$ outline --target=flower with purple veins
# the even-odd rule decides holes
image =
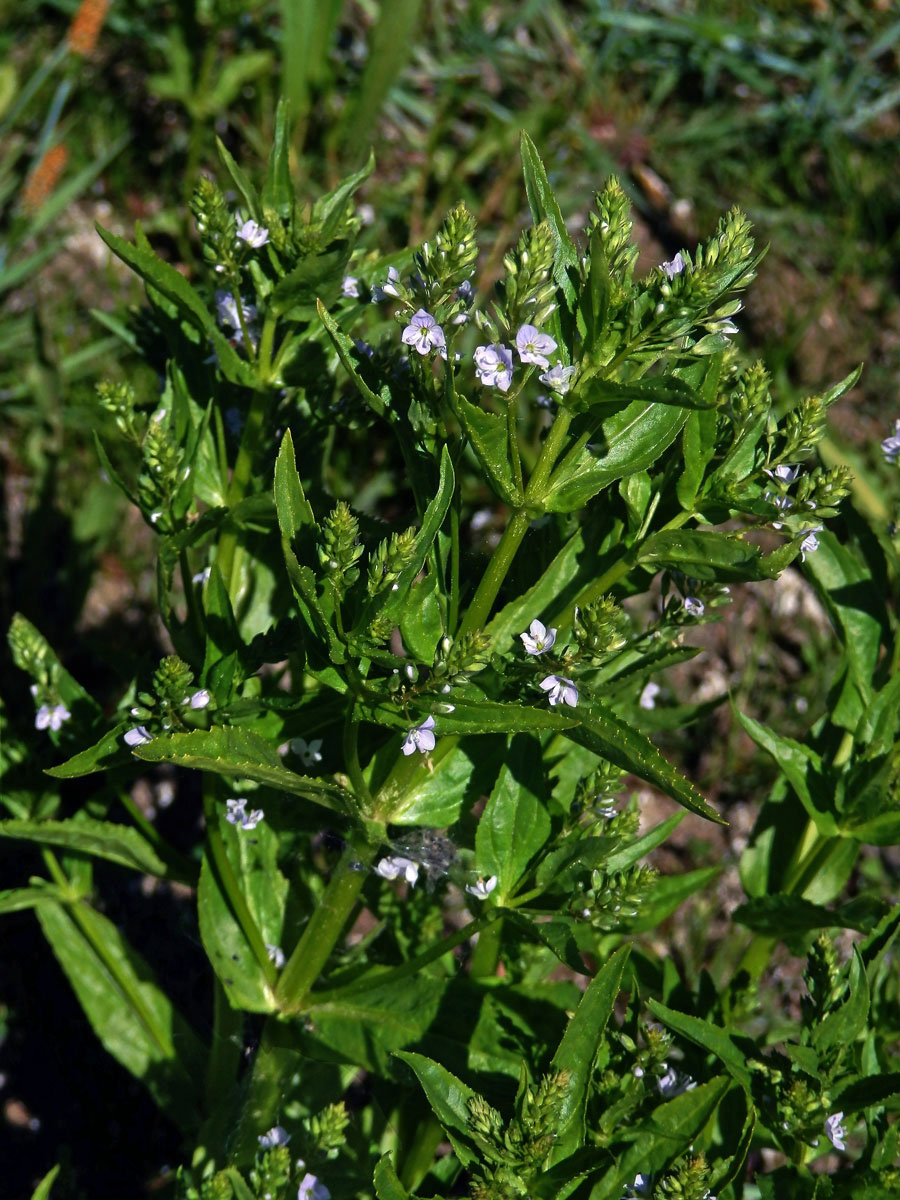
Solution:
[[[246,812],[247,798],[227,799],[226,804],[226,819],[230,824],[239,825],[242,830],[252,830],[264,819],[264,812],[260,809]]]
[[[577,370],[576,366],[570,365],[557,364],[553,367],[539,376],[539,380],[560,395],[565,395],[570,389],[571,381]]]
[[[436,742],[435,735],[433,731],[435,722],[433,716],[429,716],[420,726],[409,730],[401,748],[403,755],[408,756],[418,751],[424,755],[434,749]]]
[[[895,422],[895,428],[894,435],[884,439],[881,443],[881,449],[887,462],[893,464],[900,456],[900,419]]]
[[[687,264],[680,250],[671,261],[660,263],[660,268],[669,280],[684,272]]]
[[[846,1148],[845,1143],[846,1131],[842,1124],[842,1119],[845,1114],[841,1111],[834,1114],[828,1117],[825,1123],[825,1132],[835,1149],[843,1152]]]
[[[557,632],[556,628],[547,629],[540,620],[535,619],[530,623],[529,632],[519,634],[527,654],[536,656],[549,651],[555,643]]]
[[[269,233],[268,229],[259,225],[255,220],[249,219],[243,223],[237,233],[237,237],[253,248],[258,248],[269,242]]]
[[[138,726],[127,731],[123,736],[124,743],[132,748],[152,741],[152,736],[145,726]]]
[[[264,1134],[258,1136],[258,1142],[263,1149],[269,1149],[280,1146],[286,1146],[290,1142],[291,1138],[283,1127],[276,1125]]]
[[[477,347],[474,354],[476,372],[479,382],[484,386],[495,386],[505,393],[510,387],[513,370],[513,362],[512,353],[508,347],[499,344]]]
[[[306,1173],[303,1178],[300,1185],[297,1196],[297,1200],[330,1200],[330,1192],[328,1188],[318,1180],[316,1176],[310,1173]]]
[[[52,707],[47,705],[41,705],[35,714],[35,729],[40,730],[50,729],[55,732],[59,731],[63,723],[70,718],[71,714],[65,705],[61,703]]]
[[[413,860],[399,855],[382,858],[375,867],[375,873],[384,879],[391,880],[403,877],[410,886],[414,886],[418,878],[419,870],[419,864]]]
[[[323,743],[322,739],[311,739],[308,744],[305,739],[297,737],[289,742],[290,750],[300,758],[304,767],[309,768],[322,761],[321,747]]]
[[[557,348],[557,343],[550,335],[543,333],[530,324],[525,324],[519,330],[516,336],[516,347],[522,363],[532,363],[545,368],[549,368],[549,360],[546,356],[555,352]]]
[[[411,319],[409,324],[404,328],[402,335],[402,343],[414,347],[420,355],[426,355],[436,349],[446,358],[446,343],[442,328],[437,323],[434,317],[423,309],[419,309]]]
[[[805,557],[807,553],[814,553],[819,547],[819,542],[816,535],[823,530],[823,526],[817,526],[810,529],[803,531],[803,540],[800,547],[800,553],[801,561],[805,561]]]
[[[484,901],[496,887],[498,882],[498,877],[494,875],[485,880],[479,879],[473,884],[468,884],[464,887],[466,892],[476,898]]]
[[[561,703],[573,708],[577,706],[579,694],[575,684],[569,679],[555,675],[549,675],[542,680],[539,686],[543,690],[548,693],[548,699],[552,708]]]

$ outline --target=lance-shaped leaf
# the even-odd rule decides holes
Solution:
[[[564,1099],[559,1110],[558,1131],[551,1161],[558,1162],[583,1143],[584,1135],[584,1120],[589,1084],[606,1025],[620,990],[624,971],[631,948],[627,945],[619,948],[604,965],[591,982],[568,1026],[552,1062],[554,1070],[568,1073]]]
[[[834,814],[826,810],[824,805],[831,802],[834,790],[828,788],[823,779],[823,765],[819,756],[814,750],[792,739],[777,734],[772,730],[733,707],[733,712],[749,737],[775,760],[819,832],[826,837],[834,837],[838,831]]]
[[[849,1046],[864,1032],[867,1022],[870,999],[866,971],[858,948],[854,946],[852,959],[849,965],[849,982],[848,997],[841,1006],[826,1015],[813,1032],[812,1037],[813,1046],[821,1053],[837,1045]]]
[[[210,771],[225,776],[247,778],[340,812],[346,812],[351,808],[349,794],[337,784],[296,774],[284,767],[275,749],[250,729],[230,726],[215,726],[208,731],[200,730],[157,737],[135,748],[133,754],[147,762],[170,762],[181,766]]]
[[[735,1039],[724,1029],[700,1018],[673,1010],[650,998],[647,1003],[652,1012],[668,1027],[716,1056],[731,1075],[745,1090],[750,1091],[751,1074],[747,1064],[746,1054]],[[748,1039],[743,1038],[743,1042],[750,1046]]]
[[[641,548],[638,563],[654,570],[665,568],[679,571],[690,578],[721,583],[765,579],[771,575],[771,570],[758,547],[736,536],[707,530],[661,530],[647,539]]]
[[[312,509],[307,499],[297,470],[294,446],[290,428],[284,434],[276,461],[274,476],[274,494],[279,526],[282,536],[290,540],[305,526],[316,527],[316,520]]]
[[[505,503],[515,506],[521,505],[524,496],[516,483],[513,470],[506,417],[489,412],[473,404],[461,395],[454,393],[453,405],[475,453],[494,491]]]
[[[589,440],[575,444],[554,470],[542,499],[546,511],[571,512],[581,508],[593,497],[616,480],[650,467],[674,441],[688,417],[688,409],[671,405],[634,401],[624,409],[605,419],[592,422],[587,431]]]
[[[320,299],[317,303],[317,312],[334,346],[340,361],[362,397],[377,416],[388,416],[390,396],[386,389],[382,395],[375,393],[362,378],[355,368],[351,356],[354,349],[353,342],[339,327]]]
[[[93,1029],[108,1052],[147,1087],[159,1107],[186,1133],[197,1129],[206,1051],[193,1031],[158,985],[147,963],[129,945],[113,923],[83,902],[79,902],[77,921],[64,905],[41,905],[36,911],[42,928]]]
[[[567,730],[565,736],[629,772],[658,787],[691,812],[720,824],[727,823],[703,798],[690,782],[667,761],[646,735],[635,729],[599,701],[588,702],[581,700],[577,710],[581,723]]]
[[[551,831],[550,817],[539,796],[543,774],[541,750],[537,740],[525,734],[513,738],[505,761],[479,821],[476,836],[476,871],[484,878],[495,876],[498,881],[498,901],[505,904],[532,858],[542,849]]]
[[[58,821],[9,820],[0,822],[0,836],[54,846],[105,859],[141,872],[163,878],[180,877],[159,855],[138,829],[81,815],[77,819]]]
[[[457,1157],[464,1169],[477,1161],[479,1157],[469,1125],[469,1101],[477,1098],[477,1093],[438,1063],[423,1055],[410,1052],[397,1052],[396,1057],[406,1063],[415,1073],[437,1118],[446,1132]]]
[[[563,402],[566,408],[576,412],[583,412],[600,405],[623,407],[633,402],[648,402],[688,409],[704,410],[714,407],[715,401],[678,376],[671,374],[623,382],[593,377],[574,390]]]
[[[58,766],[46,769],[44,773],[53,777],[63,779],[76,778],[90,774],[101,769],[106,769],[129,762],[130,755],[122,740],[122,735],[131,727],[131,723],[122,722],[107,732],[92,746],[76,754]]]
[[[568,272],[569,268],[578,268],[579,260],[578,252],[569,234],[558,203],[550,185],[545,167],[532,140],[524,130],[520,136],[520,149],[527,197],[535,225],[546,221],[551,230],[554,244],[554,257],[553,278],[563,292],[570,307],[574,307],[576,296],[575,289]]]
[[[376,1165],[374,1173],[374,1183],[377,1200],[410,1200],[410,1194],[403,1186],[395,1170],[390,1153],[383,1156]]]
[[[633,1142],[612,1169],[590,1191],[590,1200],[620,1200],[625,1186],[630,1185],[638,1174],[656,1174],[687,1150],[699,1135],[732,1085],[728,1079],[718,1077],[657,1107],[649,1118],[632,1126],[628,1132]]]

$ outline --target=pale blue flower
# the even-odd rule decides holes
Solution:
[[[302,738],[293,738],[289,744],[292,752],[300,757],[304,767],[309,768],[322,761],[321,747],[323,743],[321,739],[313,739],[308,743]]]
[[[513,370],[513,358],[509,347],[499,344],[478,347],[474,353],[476,372],[479,382],[484,386],[495,386],[505,393],[510,387]]]
[[[265,244],[269,241],[269,233],[268,229],[259,225],[255,220],[249,219],[243,223],[237,233],[237,237],[253,248],[257,248]]]
[[[553,628],[547,629],[540,620],[535,619],[530,623],[529,632],[519,634],[527,654],[537,656],[550,650],[556,641],[557,629]]]
[[[227,799],[226,804],[226,819],[230,824],[239,825],[242,830],[252,830],[264,819],[264,812],[260,809],[246,812],[247,799],[243,798],[238,799]]]
[[[270,1149],[275,1147],[288,1145],[291,1139],[289,1135],[282,1126],[276,1125],[264,1134],[258,1136],[258,1142],[263,1149]]]
[[[660,264],[660,268],[669,280],[682,273],[686,267],[686,263],[682,253],[679,251],[672,260]]]
[[[437,323],[434,317],[423,309],[419,309],[411,319],[409,324],[404,328],[402,335],[402,342],[415,348],[420,355],[426,355],[436,348],[446,358],[446,343],[442,328]]]
[[[374,868],[376,874],[385,879],[390,880],[402,877],[413,887],[416,883],[419,872],[419,864],[413,860],[399,855],[382,858]]]
[[[900,420],[895,421],[895,428],[894,435],[884,439],[881,443],[881,449],[887,462],[893,464],[900,456]]]
[[[657,683],[651,681],[646,684],[641,693],[639,699],[639,705],[642,709],[651,710],[655,708],[655,700],[661,689]]]
[[[123,739],[126,745],[133,747],[147,743],[152,740],[152,736],[145,726],[138,726],[124,733]]]
[[[424,754],[434,749],[436,742],[435,734],[433,732],[435,722],[433,716],[429,716],[420,726],[409,730],[401,748],[403,754],[408,756],[418,751]]]
[[[474,897],[481,900],[485,900],[496,887],[498,882],[498,877],[494,875],[485,880],[479,879],[473,884],[465,885],[465,891]]]
[[[557,343],[550,335],[543,333],[530,324],[525,324],[519,330],[516,336],[516,346],[522,363],[532,363],[545,368],[549,368],[549,360],[546,356],[555,352],[557,348]]]
[[[699,598],[688,596],[683,599],[683,606],[684,610],[689,616],[696,617],[703,617],[705,610],[705,605]]]
[[[35,728],[39,730],[51,729],[56,732],[60,729],[63,723],[70,718],[71,714],[64,704],[60,703],[52,707],[45,704],[40,706],[35,716]]]
[[[800,552],[801,561],[805,561],[805,557],[807,553],[814,553],[819,547],[819,542],[817,537],[817,533],[822,531],[823,526],[817,526],[804,531],[804,539],[801,543]]]
[[[842,1124],[842,1120],[844,1113],[840,1111],[827,1118],[825,1125],[825,1132],[835,1149],[843,1152],[846,1148],[845,1142],[846,1132]]]
[[[574,708],[578,703],[579,694],[575,684],[569,679],[555,675],[549,675],[542,680],[540,684],[541,689],[548,693],[548,699],[551,706],[555,706],[561,703]]]
[[[539,380],[561,395],[565,395],[570,389],[571,381],[577,370],[576,366],[570,365],[557,364],[548,371],[539,376]]]
[[[186,701],[192,710],[197,710],[204,709],[210,704],[211,698],[209,691],[205,689],[201,689],[192,694]]]
[[[343,296],[347,298],[359,298],[359,282],[357,277],[351,275],[347,275],[343,277],[341,291]]]
[[[297,1196],[297,1200],[330,1200],[330,1192],[328,1188],[318,1180],[316,1176],[310,1173],[306,1173],[303,1178],[300,1185]]]

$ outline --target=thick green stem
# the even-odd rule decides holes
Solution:
[[[502,921],[499,920],[481,932],[471,960],[470,975],[474,978],[488,978],[496,975],[502,944]]]
[[[366,846],[361,850],[349,842],[321,899],[312,915],[300,940],[281,974],[276,995],[282,1012],[291,1014],[302,1010],[310,991],[326,964],[352,915],[367,874],[367,869],[377,850],[377,845]]]
[[[228,491],[228,505],[233,509],[246,495],[252,479],[252,473],[265,425],[270,395],[264,391],[253,392],[251,404]],[[237,583],[237,570],[238,532],[234,525],[229,523],[219,540],[217,551],[217,562],[224,581],[234,602]]]

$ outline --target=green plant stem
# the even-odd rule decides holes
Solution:
[[[785,871],[781,892],[788,895],[802,895],[815,877],[823,863],[831,853],[838,839],[820,834],[812,821],[808,820],[803,834]],[[740,961],[737,971],[746,971],[754,981],[760,977],[779,939],[763,935],[755,935],[751,940]]]
[[[319,903],[312,915],[301,938],[281,974],[276,994],[281,1012],[292,1014],[302,1010],[310,991],[336,946],[352,914],[367,875],[367,870],[377,850],[377,843],[360,848],[348,843]]]
[[[499,962],[502,943],[501,935],[502,931],[502,921],[498,920],[481,932],[472,957],[470,969],[470,975],[474,978],[487,978],[495,976]]]
[[[216,807],[214,791],[208,778],[204,778],[203,803],[206,826],[206,836],[210,854],[209,861],[227,898],[235,918],[265,978],[269,989],[274,990],[278,972],[269,958],[263,937],[248,906],[239,882],[231,865],[218,823],[219,817]]]
[[[565,410],[560,410],[545,440],[538,462],[525,490],[524,505],[515,510],[491,558],[458,631],[457,638],[484,626],[531,521],[533,509],[540,510],[550,473],[563,445],[573,415]]]
[[[424,967],[444,956],[476,934],[481,934],[501,918],[501,912],[491,908],[487,913],[470,922],[451,935],[439,941],[407,962],[391,968],[377,969],[346,985],[315,993],[316,1002],[323,1004],[345,999],[353,995],[384,984],[390,985],[416,974]]]
[[[371,794],[362,772],[358,751],[358,742],[359,722],[354,720],[355,701],[348,705],[345,717],[343,739],[343,744],[345,765],[357,798],[367,813],[371,810]]]
[[[228,506],[233,509],[245,496],[252,478],[252,472],[265,427],[269,395],[266,391],[256,391],[253,395],[228,491]],[[237,569],[239,544],[237,529],[230,523],[222,534],[218,543],[216,560],[229,594],[234,602],[238,573]]]
[[[218,978],[213,976],[213,1030],[207,1067],[205,1091],[206,1102],[205,1107],[209,1116],[201,1132],[199,1143],[206,1147],[210,1157],[219,1160],[223,1157],[229,1120],[234,1100],[234,1090],[241,1063],[242,1051],[243,1013],[231,1007],[224,989]]]

